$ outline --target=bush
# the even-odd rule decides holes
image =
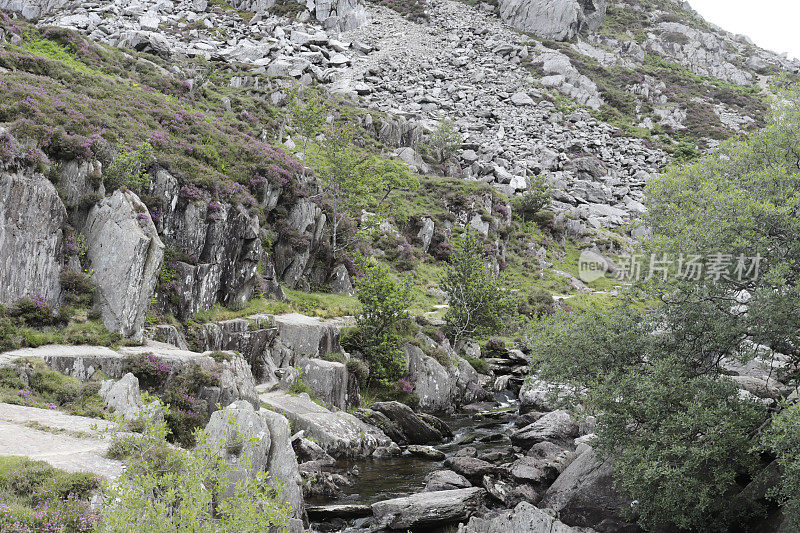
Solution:
[[[518,312],[530,318],[537,318],[545,315],[554,314],[556,303],[550,292],[541,288],[537,287],[530,290],[518,303]]]
[[[789,530],[800,531],[800,404],[795,403],[791,405],[783,405],[783,410],[774,417],[769,428],[763,436],[763,443],[767,450],[775,454],[776,459],[782,470],[782,480],[780,486],[773,488],[771,496],[776,497],[778,501],[783,507],[782,511],[787,520]]]
[[[543,177],[529,177],[530,188],[521,196],[514,197],[512,204],[513,210],[523,221],[533,220],[536,215],[550,204],[552,197],[550,190]]]
[[[449,306],[444,316],[455,346],[463,337],[476,336],[480,337],[500,332],[503,327],[503,316],[510,305],[498,277],[489,268],[487,255],[482,244],[473,233],[469,231],[463,238],[457,240],[450,258],[450,264],[439,284],[446,294]]]
[[[7,309],[6,314],[10,317],[15,318],[24,325],[35,327],[41,327],[55,325],[61,321],[56,314],[54,309],[40,296],[35,296],[30,298],[22,298],[18,300]]]
[[[153,146],[148,142],[143,142],[134,149],[124,145],[118,149],[111,162],[105,170],[103,180],[108,190],[112,191],[124,187],[136,192],[140,192],[149,188],[152,178],[147,172],[147,167],[155,161]]]
[[[104,533],[130,533],[145,531],[157,533],[195,531],[235,531],[245,533],[255,533],[265,531],[284,531],[288,524],[291,509],[280,501],[281,488],[266,478],[267,473],[259,472],[253,477],[237,475],[239,469],[249,470],[251,458],[246,457],[235,468],[227,464],[219,451],[226,443],[212,442],[203,430],[197,430],[194,435],[198,445],[191,450],[170,450],[166,442],[168,430],[165,422],[155,424],[147,421],[142,437],[127,442],[125,451],[129,457],[126,468],[116,482],[105,486],[103,518],[100,531]],[[170,416],[169,409],[162,406],[166,419]],[[239,436],[241,440],[249,437]]]
[[[392,278],[388,268],[374,260],[368,260],[359,255],[356,261],[363,274],[357,281],[357,296],[362,306],[362,311],[357,320],[356,330],[347,339],[353,348],[361,352],[369,367],[368,384],[389,387],[401,377],[406,367],[405,355],[401,347],[402,339],[399,328],[408,318],[408,308],[411,298],[411,285],[407,282],[398,282]]]
[[[83,273],[75,271],[71,269],[64,269],[60,275],[60,281],[64,296],[65,304],[80,307],[88,307],[92,305],[94,293],[94,287],[89,276]]]

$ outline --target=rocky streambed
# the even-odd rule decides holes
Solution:
[[[452,431],[452,437],[439,445],[405,445],[402,454],[386,458],[361,460],[341,459],[321,469],[329,475],[345,481],[337,494],[312,496],[305,499],[312,530],[317,532],[402,530],[427,531],[455,531],[459,523],[466,524],[472,516],[485,516],[492,520],[502,520],[505,512],[525,502],[534,503],[541,501],[546,484],[553,482],[575,456],[574,447],[561,447],[553,442],[542,440],[532,447],[532,455],[514,444],[523,434],[519,425],[530,432],[529,422],[543,413],[521,415],[518,398],[508,391],[496,393],[494,401],[470,405],[455,413],[438,417]],[[524,508],[546,523],[555,515],[529,505]],[[558,428],[550,428],[541,434],[559,437]]]

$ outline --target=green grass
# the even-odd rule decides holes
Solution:
[[[58,409],[73,415],[104,418],[107,412],[98,392],[100,386],[98,382],[84,383],[77,379],[49,369],[42,360],[33,358],[15,360],[15,366],[0,369],[0,402],[50,409]],[[28,376],[28,385],[20,379],[19,374],[24,371]]]
[[[281,301],[259,298],[255,298],[247,302],[245,306],[239,309],[233,309],[227,308],[220,304],[215,304],[211,309],[194,314],[192,321],[196,323],[204,323],[221,321],[261,314],[277,315],[295,312],[324,319],[337,317],[357,315],[360,309],[357,299],[353,296],[329,293],[308,293],[292,290],[284,290],[288,300]]]

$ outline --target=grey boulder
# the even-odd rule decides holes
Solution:
[[[157,281],[164,253],[164,246],[149,215],[148,209],[133,192],[117,190],[112,196],[104,199],[90,211],[83,231],[87,244],[87,255],[93,271],[92,279],[97,289],[95,297],[104,323],[109,330],[119,332],[136,340],[142,340],[145,319]]]
[[[563,41],[574,39],[581,31],[587,29],[592,31],[598,28],[602,22],[607,8],[606,0],[500,0],[499,6],[501,18],[518,30],[534,34],[542,38]]]
[[[432,492],[425,492],[405,497],[374,503],[371,507],[377,523],[381,527],[397,530],[403,530],[466,520],[481,507],[485,493],[484,489],[478,488],[461,489]]]
[[[540,509],[527,502],[521,502],[512,510],[501,511],[496,517],[474,517],[466,524],[462,524],[456,533],[510,533],[515,532],[538,533],[589,533],[594,530],[583,528],[574,528],[566,525],[558,520],[547,510]]]

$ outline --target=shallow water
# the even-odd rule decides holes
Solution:
[[[350,461],[340,461],[328,470],[340,473],[345,473],[357,468],[358,475],[353,476],[353,484],[343,489],[343,493],[335,499],[318,499],[307,502],[312,505],[350,503],[370,504],[379,501],[408,495],[420,492],[424,489],[424,479],[430,472],[445,469],[444,461],[432,461],[405,454],[399,457],[378,460]],[[473,414],[460,414],[439,417],[450,427],[455,437],[449,442],[433,447],[445,453],[448,458],[461,449],[468,446],[476,448],[479,454],[494,451],[509,451],[511,446],[509,437],[516,415],[516,401],[505,395],[497,395],[498,407],[489,413]]]

